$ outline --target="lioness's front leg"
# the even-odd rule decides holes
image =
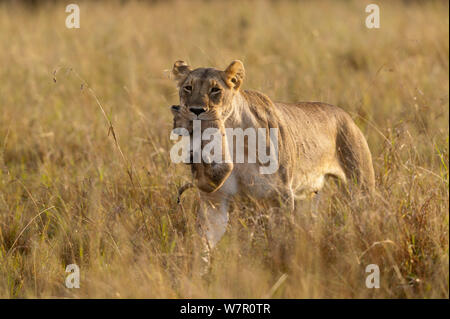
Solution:
[[[199,233],[202,237],[202,247],[201,254],[204,268],[202,272],[205,273],[210,261],[210,252],[216,245],[225,233],[228,222],[228,209],[229,197],[221,193],[209,193],[201,192],[200,197],[201,199],[197,217],[198,219]]]

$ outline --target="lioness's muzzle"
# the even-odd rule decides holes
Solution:
[[[190,107],[189,110],[196,115],[197,115],[197,116],[206,111],[204,108],[200,107]]]

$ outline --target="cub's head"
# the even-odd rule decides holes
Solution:
[[[193,129],[192,124],[192,120],[190,120],[180,112],[181,110],[180,106],[178,105],[172,105],[171,107],[171,111],[173,115],[173,130],[174,128],[176,134],[180,132],[180,128],[185,128],[191,135]]]
[[[172,73],[179,89],[180,103],[180,112],[189,119],[210,120],[225,118],[231,111],[231,103],[235,94],[237,93],[243,82],[245,74],[244,66],[241,61],[234,60],[224,71],[212,68],[198,68],[193,70],[183,61],[176,61],[173,67]]]

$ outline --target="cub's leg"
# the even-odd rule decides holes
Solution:
[[[319,208],[321,197],[321,190],[319,190],[315,192],[313,196],[311,208],[311,215],[314,219],[315,218],[319,216]]]

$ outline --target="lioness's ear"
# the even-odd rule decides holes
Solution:
[[[232,88],[239,89],[239,88],[243,82],[245,75],[245,70],[242,62],[238,60],[235,60],[230,64],[224,72],[225,74],[225,81],[230,88]]]
[[[172,72],[173,75],[175,80],[179,83],[187,77],[187,76],[191,71],[190,67],[188,66],[186,62],[179,60],[175,62],[173,67]]]
[[[180,111],[180,106],[178,105],[172,105],[171,107],[171,111],[173,115],[177,115]]]

